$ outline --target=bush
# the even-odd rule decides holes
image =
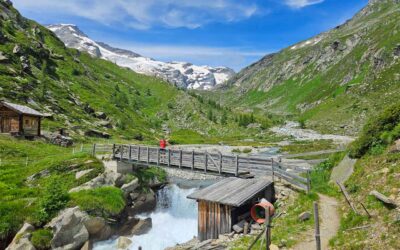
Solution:
[[[51,244],[50,244],[53,237],[53,236],[52,232],[48,229],[40,229],[32,233],[31,243],[35,246],[35,248],[39,250],[46,250],[51,248]]]
[[[360,137],[351,145],[350,156],[354,158],[360,158],[368,152],[373,148],[380,148],[391,143],[400,137],[400,102],[388,108],[378,116],[373,118],[365,125],[363,129]]]
[[[84,190],[77,192],[72,193],[71,196],[70,206],[79,206],[83,210],[93,215],[97,216],[101,216],[107,218],[117,215],[122,212],[125,206],[125,201],[123,196],[123,192],[119,188],[113,187],[101,187],[94,189],[88,190]]]
[[[54,178],[47,186],[45,192],[41,199],[40,198],[39,204],[40,210],[37,218],[39,223],[45,223],[55,216],[59,211],[65,207],[69,200],[69,196],[67,192],[63,188],[60,184],[64,182],[58,178]]]

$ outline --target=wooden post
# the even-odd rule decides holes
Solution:
[[[140,160],[141,148],[142,147],[138,146],[137,158],[137,162],[140,162]]]
[[[272,173],[272,181],[275,182],[275,178],[274,167],[274,161],[272,157],[271,159]]]
[[[220,160],[219,164],[220,162],[219,167],[219,173],[221,176],[222,172],[222,164],[223,160],[222,157],[223,157],[220,151],[219,154],[219,160]]]
[[[316,247],[317,250],[321,250],[321,242],[320,235],[319,218],[318,203],[316,202],[314,202],[314,213],[315,229]]]
[[[310,193],[311,191],[311,181],[310,170],[307,170],[307,193]]]
[[[93,144],[93,148],[92,155],[95,156],[96,154],[96,144]]]
[[[346,188],[344,186],[341,182],[337,181],[337,183],[341,190],[347,202],[352,209],[355,214],[359,214],[352,202],[351,202],[349,194],[347,192]]]
[[[132,154],[131,145],[129,145],[129,161],[133,160],[132,159]]]
[[[124,151],[123,153],[124,149],[123,145],[121,145],[120,148],[120,161],[124,160],[123,159],[123,157]]]
[[[147,164],[149,164],[150,158],[150,152],[149,147],[146,147],[147,157]]]
[[[236,165],[235,176],[237,177],[239,174],[239,157],[240,156],[236,155]]]
[[[179,168],[183,167],[182,166],[182,150],[180,150],[179,153]]]
[[[192,151],[192,162],[191,166],[192,172],[194,170],[195,160],[195,154],[193,149]]]
[[[160,148],[157,148],[157,166],[161,165],[160,164]]]
[[[167,158],[168,162],[168,167],[172,166],[171,165],[171,150],[169,149],[167,149],[168,153],[168,160]]]
[[[204,154],[204,161],[205,159],[204,168],[204,172],[207,173],[208,160],[207,153],[206,151]]]
[[[269,208],[268,206],[265,210],[265,223],[266,231],[265,229],[266,235],[266,249],[269,250],[270,250],[271,240],[271,230],[270,223],[271,225],[271,220]]]

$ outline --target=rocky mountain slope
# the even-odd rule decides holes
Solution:
[[[120,66],[129,68],[138,73],[142,73],[147,75],[159,77],[174,84],[178,87],[186,89],[210,89],[217,85],[224,83],[236,73],[233,70],[225,67],[220,67],[198,66],[184,62],[162,62],[149,58],[145,57],[130,51],[122,49],[114,48],[102,42],[96,42],[91,39],[76,26],[67,24],[60,24],[58,25],[52,25],[48,26],[68,47],[87,52],[94,57],[102,58],[115,63]]]
[[[226,124],[221,125],[218,121],[209,119],[207,111],[213,109],[213,117],[222,117],[224,110],[220,108],[216,109],[205,100],[197,98],[157,78],[136,73],[129,69],[120,67],[113,63],[67,47],[53,32],[35,22],[22,17],[12,5],[11,1],[0,0],[0,99],[5,99],[12,102],[27,105],[49,115],[42,126],[44,130],[55,130],[61,128],[66,128],[70,135],[77,138],[88,138],[84,136],[112,137],[116,139],[135,139],[156,142],[155,138],[165,131],[179,132],[183,140],[192,138],[182,135],[189,133],[197,138],[208,138],[208,132],[212,129],[214,136],[225,135],[242,130],[229,115]],[[118,50],[117,52],[132,56],[136,56],[130,52]],[[92,49],[91,53],[96,53],[96,49]]]
[[[237,105],[244,110],[250,108],[274,113],[293,116],[305,122],[307,126],[325,132],[351,134],[357,133],[368,116],[377,112],[387,105],[399,99],[400,93],[398,86],[400,79],[400,2],[396,0],[370,0],[367,6],[352,18],[343,24],[329,31],[265,57],[241,71],[219,90],[225,92],[226,103]]]

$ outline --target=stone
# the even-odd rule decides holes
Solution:
[[[99,131],[100,130],[91,129],[87,131],[83,134],[86,136],[91,137],[103,138],[107,139],[111,138],[111,135],[105,132]]]
[[[132,240],[129,239],[129,238],[122,236],[118,238],[117,243],[117,249],[128,249],[128,247],[132,244]]]
[[[279,250],[279,247],[273,244],[270,245],[270,250]]]
[[[105,181],[107,185],[113,185],[118,187],[122,187],[124,183],[123,176],[122,174],[112,171],[105,171],[103,174]]]
[[[21,52],[21,48],[18,44],[14,46],[13,50],[13,54],[19,54]]]
[[[35,248],[31,242],[30,243],[31,234],[35,229],[32,225],[28,223],[24,223],[24,224],[15,236],[11,243],[6,249],[7,250],[35,250]]]
[[[83,177],[94,170],[95,169],[89,169],[87,170],[83,170],[76,173],[75,176],[76,180],[77,180]]]
[[[90,217],[84,221],[84,224],[87,230],[88,230],[89,236],[91,240],[99,241],[106,240],[110,238],[113,232],[110,226],[106,223],[105,219],[104,219],[100,217]]]
[[[246,221],[244,220],[240,221],[240,222],[236,224],[232,227],[235,232],[238,233],[242,233],[244,229],[244,225]]]
[[[32,175],[28,177],[27,177],[26,181],[29,182],[35,181],[36,180],[42,178],[48,177],[50,175],[50,171],[48,169],[44,169],[46,170],[43,170],[38,173]]]
[[[142,219],[132,228],[131,233],[133,235],[141,235],[147,233],[152,227],[152,220],[151,218],[147,218],[143,220]]]
[[[399,153],[400,151],[400,139],[398,140],[396,140],[394,144],[390,147],[389,152],[392,153]]]
[[[130,193],[134,192],[139,186],[139,182],[137,178],[136,178],[130,182],[126,184],[122,185],[121,189],[124,193],[125,197],[128,197]]]
[[[145,212],[152,211],[156,206],[156,201],[155,194],[151,189],[148,193],[144,194],[140,194],[140,195],[132,208],[130,209],[129,213],[133,215],[140,212]]]
[[[310,219],[311,217],[311,213],[307,211],[302,213],[298,216],[298,217],[300,221],[306,221]]]
[[[251,225],[251,229],[254,230],[262,230],[262,228],[260,224],[256,223],[252,224]]]
[[[113,126],[111,122],[110,121],[102,120],[103,121],[96,122],[95,125],[101,127],[109,128],[113,128]]]
[[[3,53],[3,52],[0,51],[0,62],[3,62],[8,60],[8,56],[7,58]]]
[[[80,249],[89,239],[89,233],[84,224],[85,221],[89,218],[88,215],[80,210],[78,206],[73,208],[68,208],[60,212],[58,216],[52,219],[51,222],[46,225],[47,228],[51,228],[53,232],[53,238],[51,241],[51,245],[52,249],[62,250],[63,249]]]
[[[88,190],[100,187],[108,186],[112,186],[121,187],[123,184],[123,176],[122,174],[111,171],[107,171],[102,174],[83,184],[70,190],[69,189],[69,193],[82,191],[83,190]]]
[[[137,192],[133,192],[129,194],[130,199],[133,201],[137,200],[140,195],[141,194]]]
[[[46,140],[52,144],[64,147],[68,147],[73,145],[73,139],[70,137],[54,133],[43,133],[43,135],[42,135]]]
[[[103,112],[95,112],[95,117],[99,119],[107,119],[107,115]]]
[[[93,249],[93,245],[91,241],[89,240],[90,241],[86,241],[84,245],[82,246],[81,250],[92,250]]]

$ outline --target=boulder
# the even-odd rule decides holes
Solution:
[[[123,177],[125,177],[121,174],[113,171],[105,171],[103,174],[106,184],[111,185],[113,185],[119,187],[123,186],[124,182]]]
[[[113,128],[113,126],[111,122],[110,121],[102,120],[103,121],[96,122],[95,125],[99,127],[112,128]]]
[[[22,70],[22,71],[26,73],[30,73],[31,71],[30,61],[29,61],[28,57],[24,56],[21,56],[20,59]]]
[[[298,216],[298,217],[300,221],[306,221],[310,219],[311,217],[311,213],[307,211],[302,213]]]
[[[89,236],[91,240],[99,241],[106,240],[110,238],[112,234],[112,230],[110,226],[106,223],[105,219],[104,219],[100,217],[88,217],[84,222],[84,224],[89,234]]]
[[[76,173],[75,176],[76,180],[77,180],[83,177],[94,170],[95,169],[89,169],[87,170],[83,170]]]
[[[33,226],[28,223],[25,223],[15,236],[11,243],[6,249],[7,250],[36,250],[32,243],[30,242],[31,234],[34,230],[35,230]]]
[[[375,190],[374,190],[370,192],[370,195],[374,196],[374,197],[382,202],[386,205],[390,207],[394,207],[394,208],[398,206],[396,202],[392,199],[382,194]]]
[[[106,171],[106,172],[83,184],[70,190],[69,189],[69,193],[82,191],[83,190],[87,190],[105,186],[114,186],[121,187],[123,184],[123,175],[112,171]]]
[[[7,57],[3,54],[4,53],[0,51],[0,62],[4,62],[8,60],[8,57]]]
[[[51,245],[52,249],[63,250],[76,249],[80,249],[89,239],[89,233],[84,224],[85,221],[89,218],[87,214],[81,211],[77,206],[73,208],[68,208],[60,212],[58,216],[52,219],[52,221],[45,227],[51,228],[53,232],[53,238],[51,241]]]
[[[20,46],[18,44],[14,46],[13,50],[13,54],[19,54],[21,51],[22,50]]]
[[[93,249],[93,245],[91,241],[89,240],[90,241],[86,241],[84,245],[82,246],[81,250],[92,250]]]
[[[31,182],[36,180],[42,178],[48,177],[50,175],[50,171],[48,169],[44,169],[46,170],[43,170],[28,177],[27,177],[26,181],[29,182]]]
[[[87,131],[83,134],[86,136],[91,137],[95,137],[108,139],[112,136],[111,135],[105,132],[99,131],[100,130],[91,129]]]
[[[137,199],[137,200],[134,204],[129,212],[134,215],[138,213],[146,212],[151,211],[156,207],[156,200],[154,192],[151,190],[146,194],[141,194]]]
[[[51,133],[44,133],[43,136],[46,140],[52,144],[57,145],[64,147],[68,147],[73,145],[73,140],[71,137],[65,136],[59,134]]]
[[[120,228],[119,226],[118,235],[126,236],[141,235],[146,233],[151,229],[152,225],[152,219],[150,218],[142,219],[138,219],[134,217],[130,217]]]
[[[122,185],[121,189],[124,193],[125,197],[128,197],[130,193],[134,192],[139,186],[139,182],[137,178],[136,178],[130,182],[126,184]]]
[[[129,239],[129,238],[122,236],[118,238],[117,243],[117,249],[120,249],[124,250],[129,248],[128,247],[132,244],[132,240]]]
[[[107,119],[107,115],[103,112],[95,112],[95,117],[99,119]]]
[[[133,192],[129,194],[130,199],[133,201],[137,200],[140,195],[141,194],[137,192]]]

